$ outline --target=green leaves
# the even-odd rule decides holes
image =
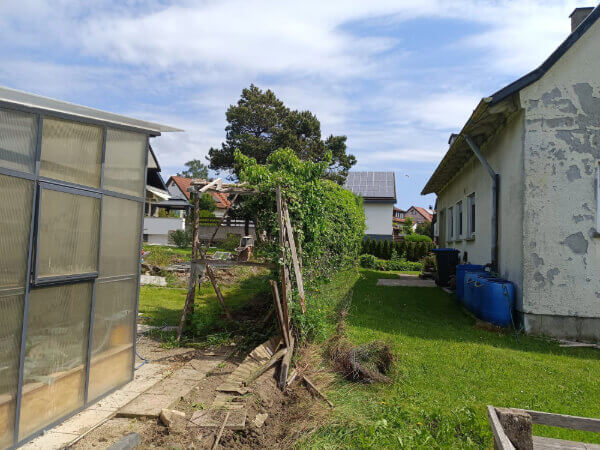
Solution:
[[[361,202],[358,197],[326,178],[331,157],[330,151],[325,153],[322,161],[314,162],[300,159],[294,151],[288,148],[275,150],[268,158],[263,166],[239,151],[234,152],[236,169],[241,181],[247,182],[259,191],[259,195],[247,199],[246,206],[255,218],[258,229],[266,231],[269,241],[268,246],[273,260],[278,257],[279,250],[276,240],[278,229],[275,194],[276,187],[280,186],[289,208],[291,220],[303,253],[305,277],[321,276],[327,277],[343,267],[355,265],[360,250],[365,228],[365,217]]]
[[[226,128],[226,139],[219,148],[209,149],[210,168],[216,170],[232,170],[239,176],[235,153],[237,151],[255,160],[260,164],[266,164],[269,157],[280,148],[289,148],[299,159],[316,163],[325,162],[325,172],[327,177],[343,185],[349,169],[356,163],[356,157],[347,153],[346,136],[329,136],[326,140],[322,139],[319,119],[309,111],[290,110],[275,95],[271,90],[263,91],[254,84],[243,90],[237,105],[231,105],[226,114],[228,124]]]

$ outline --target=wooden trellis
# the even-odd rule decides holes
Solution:
[[[219,228],[228,216],[235,201],[241,195],[255,195],[259,193],[242,184],[226,184],[220,179],[210,182],[201,179],[193,181],[189,189],[194,199],[194,216],[191,267],[188,291],[177,334],[177,340],[180,341],[188,316],[193,312],[197,284],[202,282],[206,273],[212,284],[218,300],[228,319],[232,317],[217,283],[213,268],[237,266],[252,266],[275,267],[275,264],[249,261],[221,260],[208,258],[206,252],[216,236]],[[270,281],[274,305],[273,311],[277,318],[281,342],[287,351],[280,353],[282,360],[279,382],[279,386],[283,389],[288,383],[288,374],[295,343],[291,322],[292,281],[289,273],[293,272],[302,313],[306,311],[305,295],[303,282],[301,249],[295,238],[286,201],[282,198],[281,189],[277,186],[276,191],[277,214],[279,227],[278,240],[281,249],[280,266],[280,289],[276,281]],[[205,250],[199,242],[199,199],[202,194],[212,192],[233,194],[233,198],[223,217],[217,225]]]

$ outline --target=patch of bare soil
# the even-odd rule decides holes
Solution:
[[[246,429],[236,431],[225,429],[220,440],[220,448],[242,449],[275,448],[291,448],[297,440],[314,431],[326,421],[331,410],[323,400],[311,394],[301,380],[302,374],[308,374],[309,367],[313,367],[314,354],[309,354],[305,348],[298,356],[298,378],[283,392],[277,387],[276,380],[278,369],[274,367],[267,371],[249,386],[249,392],[243,396],[247,410]],[[206,375],[190,393],[185,396],[172,408],[185,413],[188,421],[187,426],[184,430],[169,429],[156,419],[139,419],[113,418],[89,433],[71,448],[76,449],[98,449],[108,447],[129,433],[135,432],[140,435],[142,442],[140,448],[157,448],[161,449],[182,448],[212,448],[219,429],[199,427],[189,421],[194,412],[208,408],[212,403],[218,393],[216,389],[241,362],[245,358],[231,356]],[[192,353],[175,354],[171,352],[167,358],[174,366],[180,365],[182,361],[193,357]],[[310,377],[321,388],[331,380],[331,375],[312,372]],[[254,422],[259,414],[267,414],[266,420],[259,426]],[[223,353],[231,351],[230,347],[217,350]]]

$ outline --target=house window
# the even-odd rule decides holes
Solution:
[[[463,205],[462,201],[461,201],[456,204],[456,219],[457,237],[461,238],[463,235]]]
[[[448,239],[446,240],[450,241],[453,240],[454,234],[453,212],[453,208],[451,207],[449,208],[448,209],[447,217],[448,223],[447,227],[448,235]]]
[[[476,206],[475,193],[473,193],[468,196],[468,205],[467,203],[468,211],[468,234],[471,238],[475,234],[476,226]]]

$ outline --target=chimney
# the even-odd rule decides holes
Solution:
[[[571,32],[573,32],[589,15],[594,9],[594,7],[580,7],[582,8],[577,8],[572,12],[570,16],[571,22]]]

